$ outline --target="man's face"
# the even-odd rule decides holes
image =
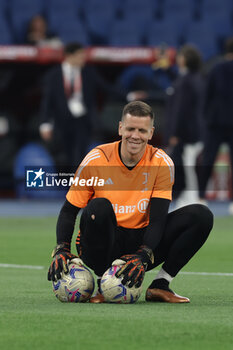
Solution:
[[[119,124],[119,134],[122,138],[122,151],[129,156],[133,156],[138,155],[142,156],[145,150],[147,144],[149,140],[151,140],[154,131],[153,122],[150,116],[141,117],[133,116],[129,114],[126,114],[123,119]]]
[[[184,68],[186,64],[184,55],[180,54],[178,54],[176,58],[176,62],[178,66],[180,69]]]
[[[84,49],[80,49],[78,50],[74,53],[72,55],[72,64],[75,66],[80,67],[80,68],[84,66],[86,58],[86,53]]]

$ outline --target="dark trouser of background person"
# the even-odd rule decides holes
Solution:
[[[220,127],[216,128],[207,128],[205,137],[203,153],[202,158],[202,164],[199,173],[199,195],[201,199],[204,199],[208,182],[210,178],[217,155],[221,144],[225,143],[229,145],[230,151],[231,169],[233,164],[233,127],[225,128],[227,127]],[[230,214],[233,214],[233,207],[231,203],[229,208]],[[231,185],[233,189],[233,178],[231,175]],[[220,190],[227,190],[227,188],[224,188]],[[230,172],[230,169],[227,169],[228,173]],[[231,205],[232,207],[232,213],[231,210]],[[230,199],[233,201],[233,198]]]
[[[116,219],[111,203],[106,198],[98,198],[90,201],[83,211],[80,223],[80,233],[77,239],[77,247],[78,253],[86,265],[93,269],[96,275],[101,277],[114,260],[125,254],[133,254],[143,243],[143,237],[147,228],[137,229],[128,229],[117,226]],[[164,233],[161,241],[154,252],[155,261],[153,265],[148,266],[148,270],[153,268],[164,262],[163,269],[174,278],[180,270],[193,256],[205,242],[213,225],[213,215],[207,207],[199,204],[194,204],[179,209],[168,214]]]
[[[173,199],[176,200],[176,209],[191,204],[195,203],[199,203],[198,183],[197,164],[198,157],[203,147],[201,142],[186,143],[179,141],[172,149],[169,154],[171,157],[175,165],[175,171],[176,177],[175,182],[173,188]]]
[[[75,171],[87,153],[88,147],[91,141],[91,130],[83,116],[82,118],[74,118],[68,121],[66,126],[63,126],[64,128],[62,132],[64,145],[64,149],[66,156],[66,166],[68,166],[67,170],[72,169]]]
[[[174,146],[169,154],[173,161],[175,165],[175,171],[176,177],[175,182],[173,188],[173,199],[177,199],[185,188],[186,187],[185,176],[183,160],[182,156],[184,147],[184,143],[180,142],[175,146]]]

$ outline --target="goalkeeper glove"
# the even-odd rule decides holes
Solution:
[[[68,260],[71,260],[78,257],[70,252],[70,244],[66,242],[57,245],[54,249],[52,253],[52,256],[53,260],[49,268],[48,275],[48,280],[51,281],[55,281],[60,279],[61,277],[61,272],[62,274],[63,270],[66,275],[69,271],[68,266]]]
[[[139,287],[140,287],[142,283],[144,278],[145,273],[146,269],[147,271],[148,263],[152,263],[153,265],[154,260],[154,256],[152,251],[149,247],[145,246],[141,246],[137,252],[135,253],[137,254],[131,254],[125,255],[119,258],[125,263],[117,272],[115,276],[119,278],[123,276],[122,283],[124,286],[127,282],[130,289],[132,286]]]

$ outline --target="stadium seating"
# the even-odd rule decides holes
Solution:
[[[84,15],[87,15],[89,13],[96,13],[98,14],[103,13],[109,14],[111,17],[111,14],[117,12],[121,7],[121,2],[118,0],[100,0],[102,1],[96,0],[86,0],[84,1],[83,2],[83,9]]]
[[[25,171],[25,167],[38,170],[38,163],[43,168],[48,170],[52,173],[56,173],[56,168],[53,160],[48,152],[44,147],[39,144],[35,143],[27,143],[19,150],[15,158],[14,169],[14,173],[16,196],[19,198],[59,198],[62,193],[59,189],[51,191],[49,190],[31,190],[26,189],[25,183],[26,177]]]
[[[194,7],[195,1],[196,0],[164,0],[163,3],[163,10],[166,14],[166,12],[172,12],[170,13],[177,12],[181,12],[186,13],[192,11]]]
[[[126,20],[118,20],[113,23],[112,29],[109,41],[109,45],[112,46],[142,46],[144,41],[144,33],[139,23],[130,22]]]
[[[45,6],[45,12],[49,25],[49,29],[54,33],[59,36],[61,40],[65,43],[73,41],[78,41],[84,45],[88,45],[90,43],[88,34],[86,29],[86,25],[83,18],[83,1],[79,0],[49,0]]]
[[[194,14],[190,11],[185,14],[185,15],[181,12],[177,11],[173,12],[166,12],[164,15],[163,20],[166,25],[163,25],[169,27],[170,25],[170,29],[175,32],[170,34],[173,35],[175,34],[178,35],[178,44],[182,44],[184,40],[184,34],[189,23],[193,21],[194,17]]]
[[[35,0],[31,1],[25,0],[8,0],[8,4],[10,9],[10,12],[15,14],[20,13],[20,14],[23,12],[31,15],[32,17],[34,14],[41,13],[42,13],[44,8],[44,1],[42,0]]]
[[[118,78],[117,83],[120,87],[129,92],[129,91],[133,91],[138,89],[137,83],[140,78],[140,86],[142,86],[142,79],[148,83],[149,81],[150,87],[152,83],[155,75],[153,70],[150,65],[144,65],[142,64],[138,65],[134,64],[129,66],[125,68]]]
[[[220,0],[222,1],[216,0],[202,0],[201,4],[200,5],[201,11],[203,14],[208,13],[208,14],[213,13],[217,14],[218,13],[222,12],[222,10],[228,10],[228,12],[232,11],[233,8],[233,4],[232,0]]]
[[[194,0],[163,0],[161,6],[160,5],[161,18],[168,18],[166,17],[172,18],[172,15],[176,16],[180,15],[180,19],[182,16],[183,18],[190,17],[195,18],[196,6],[196,1]]]
[[[111,28],[113,23],[113,19],[111,16],[107,16],[100,14],[96,14],[92,12],[91,12],[87,14],[86,19],[86,24],[88,32],[90,36],[90,38],[92,45],[108,45],[111,31]]]
[[[81,1],[75,0],[50,0],[45,2],[45,11],[48,18],[53,14],[64,14],[65,17],[74,15],[75,14],[77,15],[79,11],[82,7],[82,5]]]
[[[29,0],[9,0],[8,7],[9,5],[9,15],[12,28],[14,32],[15,38],[17,43],[22,43],[24,40],[27,28],[28,23],[33,16],[38,14],[42,14],[43,13],[44,5],[43,1],[39,0],[27,1]]]
[[[79,20],[79,7],[75,1],[76,0],[51,0],[49,1],[48,1],[45,7],[45,14],[49,24],[49,27],[52,32],[56,32],[58,27],[62,26],[63,29],[66,23],[68,26],[70,22],[75,22]]]
[[[83,13],[85,20],[86,25],[93,45],[107,45],[109,41],[109,37],[111,29],[111,26],[117,16],[119,8],[117,0],[103,0],[100,2],[97,0],[86,0],[83,5]]]
[[[1,14],[0,16],[0,45],[6,45],[13,44],[14,41],[13,38],[9,25],[9,24],[6,20]]]
[[[63,42],[65,44],[70,42],[75,41],[79,42],[85,46],[90,45],[90,42],[88,34],[86,29],[83,23],[79,22],[78,19],[74,19],[69,18],[69,20],[65,21],[57,22],[57,26],[52,27],[55,31],[55,32]]]
[[[165,42],[169,45],[177,47],[186,42],[193,42],[203,50],[204,57],[221,52],[225,38],[233,34],[233,0],[227,0],[100,0],[4,0],[0,0],[0,44],[23,43],[29,21],[34,15],[39,14],[45,15],[49,25],[49,30],[60,37],[66,43],[73,40],[81,41],[85,45],[134,46],[148,45],[153,46]]]
[[[207,14],[207,13],[203,15],[202,20],[207,25],[212,28],[213,36],[215,37],[217,44],[219,53],[224,51],[224,42],[226,38],[232,36],[233,32],[233,29],[231,17],[229,13],[227,13],[221,12],[217,14],[213,13]]]
[[[102,44],[108,44],[109,42],[114,45],[127,45],[127,41],[131,43],[130,45],[138,45],[142,43],[142,39],[138,38],[139,30],[142,32],[140,37],[144,37],[142,31],[146,23],[153,18],[154,12],[151,10],[154,0],[146,0],[143,2],[140,0],[127,0],[123,2],[118,0],[103,0],[101,3],[97,0],[87,0],[86,4],[84,7],[85,16],[87,24],[89,30],[94,44],[99,44],[102,39]],[[131,32],[131,28],[135,27],[135,38]],[[114,36],[111,39],[110,36]]]
[[[122,15],[124,19],[128,19],[130,21],[134,20],[135,21],[139,20],[140,22],[142,21],[146,21],[150,20],[154,18],[156,14],[156,1],[152,0],[142,0],[144,1],[138,0],[125,0],[124,5],[122,9]]]
[[[208,59],[212,56],[218,54],[217,38],[215,37],[213,29],[211,24],[203,21],[199,21],[197,22],[190,22],[184,34],[184,40],[186,43],[190,43],[196,45],[201,51],[204,59]]]
[[[5,16],[6,14],[6,12],[8,8],[7,4],[8,5],[9,4],[5,1],[7,0],[0,0],[0,14],[1,16]]]
[[[179,46],[180,42],[180,29],[176,24],[176,23],[177,22],[160,20],[161,21],[155,21],[149,24],[148,24],[147,28],[146,39],[146,44],[150,46],[157,46],[162,44],[165,43],[170,46],[177,47]]]
[[[220,12],[217,14],[203,14],[203,16],[202,21],[208,25],[212,27],[214,35],[218,38],[219,37],[224,37],[231,36],[233,33],[233,29],[232,20],[230,15],[229,12]]]

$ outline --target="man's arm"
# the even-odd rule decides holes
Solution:
[[[151,198],[150,205],[150,209],[149,224],[147,228],[146,232],[144,236],[143,245],[145,245],[152,249],[154,251],[160,242],[164,231],[167,216],[170,203],[170,200],[161,198]]]
[[[66,200],[60,212],[57,223],[57,227],[56,231],[57,235],[57,244],[52,253],[53,260],[50,266],[48,273],[48,280],[56,281],[62,277],[62,272],[67,273],[69,272],[68,265],[68,261],[78,257],[71,253],[70,247],[76,219],[78,213],[80,208],[74,206]]]
[[[143,280],[146,269],[147,271],[148,264],[153,264],[154,260],[154,251],[158,245],[161,239],[163,234],[167,216],[170,200],[161,198],[152,198],[151,201],[149,225],[148,226],[143,240],[143,244],[138,250],[135,254],[127,254],[121,257],[120,260],[126,262],[116,274],[116,278],[117,277],[123,276],[122,283],[124,284],[128,283],[129,287],[135,286],[138,287],[140,286]]]
[[[72,239],[75,223],[77,215],[80,210],[81,209],[73,205],[67,200],[66,200],[62,208],[61,209],[58,219],[56,228],[57,244],[59,244],[63,242],[66,242],[70,244]]]
[[[54,88],[57,84],[58,77],[61,73],[61,66],[59,65],[53,68],[47,72],[43,78],[42,83],[42,94],[40,108],[40,124],[39,129],[40,135],[45,141],[49,141],[52,137],[53,133],[54,122],[53,117],[53,108]]]

